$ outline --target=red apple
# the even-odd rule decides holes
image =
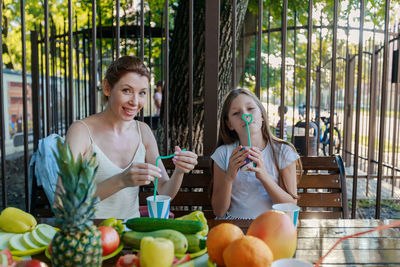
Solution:
[[[16,267],[47,267],[49,266],[45,263],[38,260],[25,260],[27,261],[22,261],[17,263]]]
[[[272,252],[274,257],[274,261],[278,259],[285,258],[291,258],[294,254],[296,249],[297,243],[297,232],[292,219],[285,213],[280,211],[270,210],[258,216],[251,224],[247,232],[247,235],[255,236],[262,240],[268,245]]]

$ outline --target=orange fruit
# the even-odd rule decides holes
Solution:
[[[260,239],[256,237],[252,236],[245,236],[239,239],[238,239],[233,242],[224,250],[223,255],[224,261],[227,267],[269,267],[273,260],[273,255],[269,247]]]
[[[237,226],[233,224],[227,223],[221,223],[210,230],[208,234],[206,244],[208,253],[211,260],[220,266],[225,266],[223,255],[224,250],[229,244],[238,239],[244,237],[243,231]]]

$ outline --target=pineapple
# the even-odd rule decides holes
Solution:
[[[80,154],[76,162],[67,143],[63,144],[59,138],[57,145],[58,149],[58,154],[54,152],[59,168],[59,173],[62,183],[57,185],[57,188],[54,201],[53,211],[56,217],[56,222],[61,228],[54,237],[51,245],[52,265],[56,267],[61,266],[65,267],[72,266],[101,266],[102,262],[102,248],[101,233],[93,223],[92,219],[95,211],[95,204],[98,199],[93,197],[96,187],[94,178],[97,170],[96,161],[96,155],[94,154],[90,161],[83,159]]]

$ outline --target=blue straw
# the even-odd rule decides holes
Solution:
[[[244,114],[243,113],[242,118],[246,123],[247,132],[248,138],[249,147],[251,147],[251,143],[249,129],[249,124],[252,122],[253,118],[252,114]],[[250,121],[251,122],[247,121],[246,117],[250,117]]]
[[[161,156],[157,157],[156,162],[156,167],[158,167],[158,163],[159,159],[166,159],[171,158],[175,156],[175,153],[172,154],[167,156]],[[154,188],[154,202],[156,199],[157,185],[158,179],[159,178],[155,177]],[[182,149],[182,151],[186,151],[186,149]]]

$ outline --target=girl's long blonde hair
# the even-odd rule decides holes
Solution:
[[[238,96],[242,94],[248,96],[253,99],[256,104],[260,109],[263,119],[261,130],[262,131],[262,135],[267,144],[270,143],[273,153],[274,162],[279,174],[278,179],[279,185],[294,198],[298,199],[297,192],[289,192],[285,183],[282,178],[278,163],[277,156],[277,152],[276,152],[273,144],[284,144],[288,145],[292,148],[294,152],[298,153],[292,144],[276,137],[272,134],[269,128],[268,118],[267,113],[264,107],[260,101],[251,91],[244,89],[234,89],[227,94],[225,98],[221,113],[220,122],[219,132],[218,136],[217,147],[221,146],[221,145],[234,143],[236,140],[240,140],[237,134],[234,130],[229,129],[226,123],[228,119],[228,114],[232,101]],[[301,159],[296,160],[297,172],[301,174],[297,176],[297,183],[298,183],[302,172],[302,168]]]

